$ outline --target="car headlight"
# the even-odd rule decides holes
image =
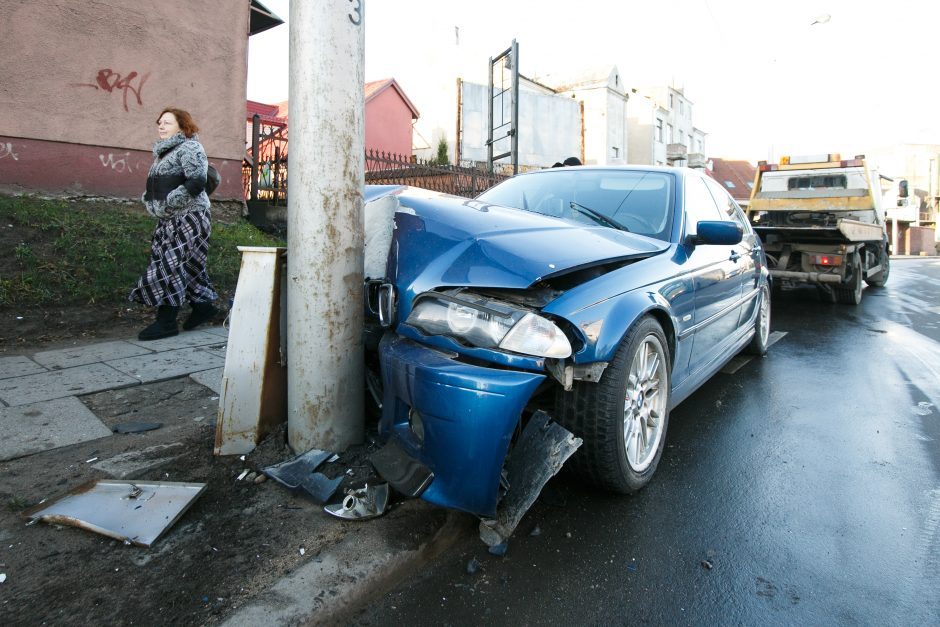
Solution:
[[[550,320],[534,313],[487,301],[473,302],[434,296],[425,296],[418,299],[406,323],[419,329],[429,335],[447,335],[474,346],[485,348],[495,348],[528,355],[555,358],[564,358],[571,355],[571,345],[561,329]]]

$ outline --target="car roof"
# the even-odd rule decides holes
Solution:
[[[700,172],[691,168],[684,167],[645,165],[602,165],[570,166],[540,169],[523,172],[516,176],[523,176],[553,172],[570,172],[574,170],[583,171],[628,171],[651,172],[659,172],[671,174],[681,177],[692,175],[693,176],[705,176]]]

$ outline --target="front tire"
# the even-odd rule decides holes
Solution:
[[[872,287],[882,287],[886,284],[890,270],[890,257],[886,249],[881,250],[881,260],[882,270],[876,274],[868,277],[865,280],[868,285]]]
[[[642,488],[649,482],[657,467],[663,451],[668,423],[671,362],[664,333],[657,320],[648,316],[639,320],[625,338],[598,383],[575,382],[572,392],[560,391],[557,405],[559,422],[583,440],[582,446],[569,462],[575,471],[597,486],[619,493],[632,493]]]

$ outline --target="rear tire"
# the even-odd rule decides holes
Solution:
[[[639,320],[625,337],[612,360],[597,383],[575,382],[571,392],[558,391],[557,421],[583,440],[583,444],[569,462],[573,470],[595,485],[618,493],[630,493],[639,490],[649,482],[657,467],[663,450],[668,424],[671,361],[663,329],[654,318],[648,316]]]
[[[850,270],[850,278],[848,283],[834,286],[834,292],[836,296],[837,302],[844,304],[857,305],[861,302],[863,285],[862,280],[861,264],[858,254],[852,256],[853,259]]]
[[[761,286],[758,298],[757,310],[754,331],[754,335],[751,341],[745,349],[745,352],[752,355],[761,356],[767,354],[770,331],[771,309],[771,293],[766,283]]]

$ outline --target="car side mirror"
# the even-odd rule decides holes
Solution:
[[[735,222],[725,221],[701,221],[697,223],[697,235],[687,237],[687,243],[693,246],[698,244],[713,245],[733,245],[741,242],[743,238],[743,229],[741,225]]]

